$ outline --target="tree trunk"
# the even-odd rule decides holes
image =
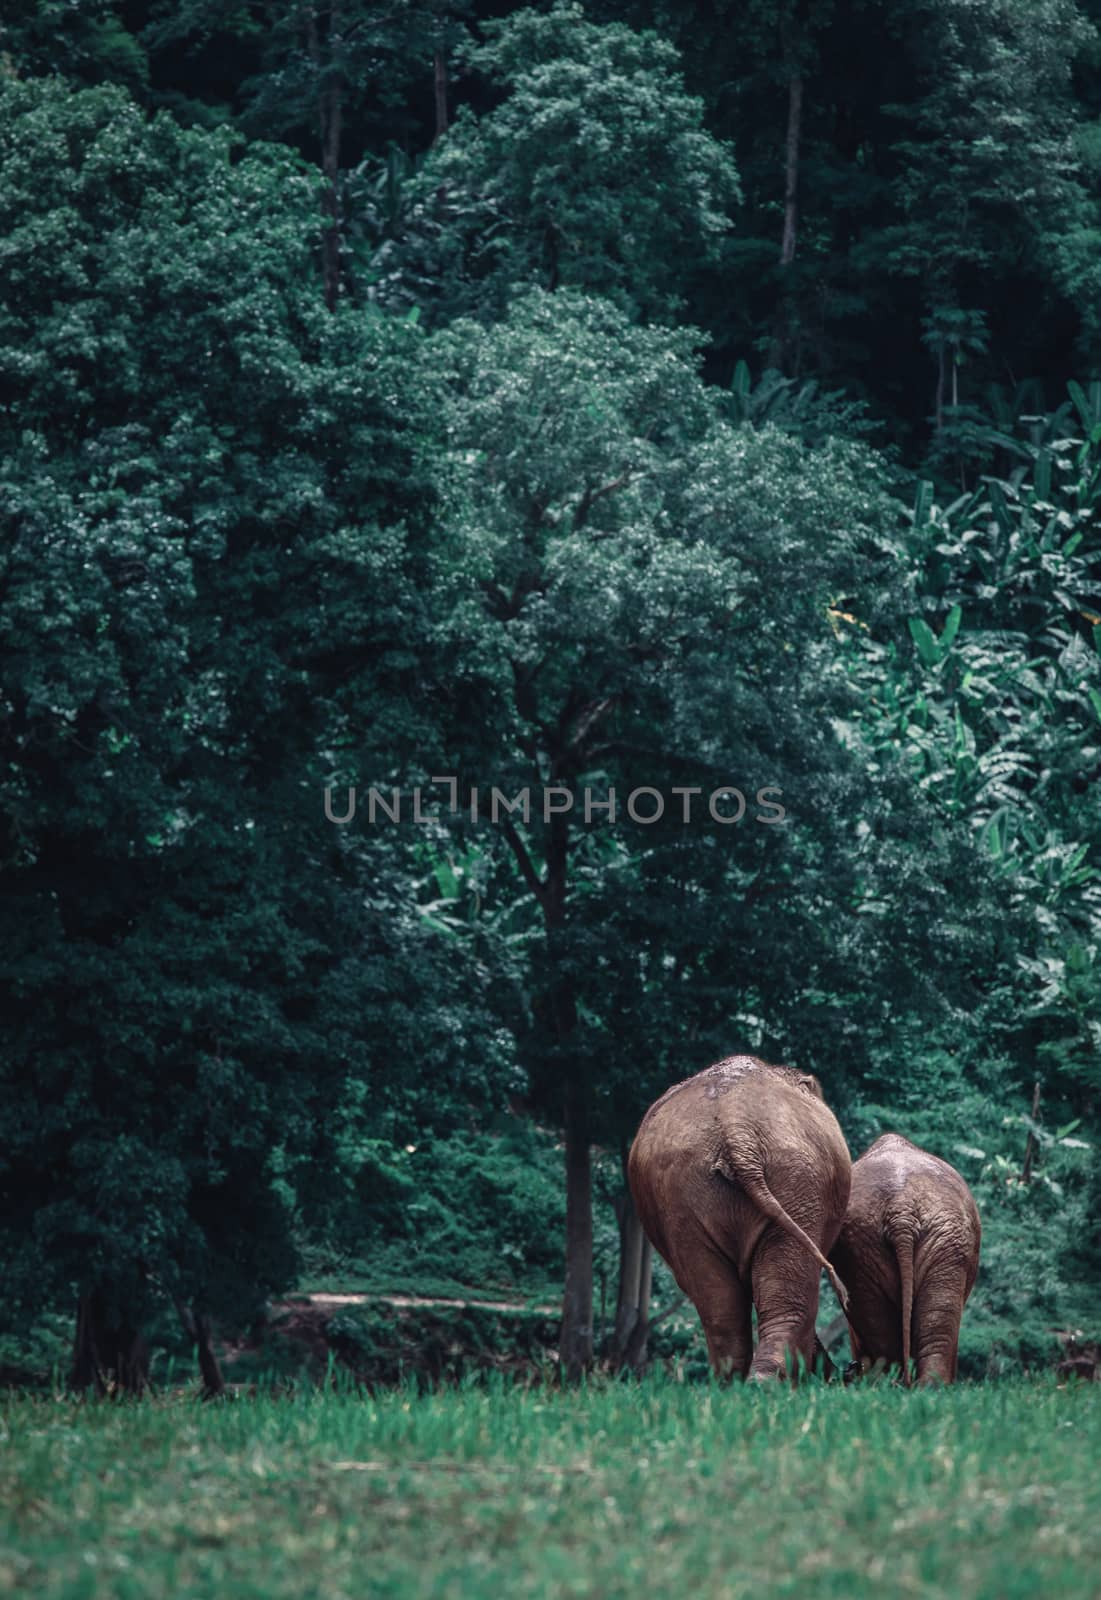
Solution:
[[[102,1289],[98,1287],[79,1297],[70,1380],[71,1387],[80,1392],[93,1387],[97,1395],[143,1394],[149,1385],[149,1349],[144,1337],[125,1314],[108,1311],[106,1297]]]
[[[942,339],[938,349],[938,379],[935,400],[935,427],[937,433],[941,432],[943,427],[944,398],[945,386],[945,344]]]
[[[204,1314],[196,1314],[196,1324],[198,1336],[197,1345],[200,1372],[203,1382],[203,1396],[205,1400],[219,1397],[225,1393],[225,1383],[213,1345],[213,1332],[209,1318]]]
[[[446,57],[442,49],[436,49],[434,57],[435,140],[439,140],[448,129],[448,78]]]
[[[322,264],[325,304],[330,311],[335,309],[340,290],[340,264],[341,250],[338,182],[339,178],[343,116],[343,83],[335,73],[328,83],[320,88],[318,112],[322,170],[326,180],[322,201],[323,226],[322,235]],[[316,11],[312,6],[307,15],[307,46],[313,68],[323,83],[325,77]],[[339,29],[339,8],[334,2],[329,11],[329,35],[335,35]]]
[[[796,250],[798,209],[797,203],[800,153],[803,88],[803,79],[800,73],[793,73],[788,82],[788,111],[786,145],[784,220],[780,264],[785,268],[793,262]]]
[[[620,1234],[618,1291],[612,1355],[617,1365],[638,1317],[638,1292],[644,1235],[629,1190],[625,1190],[616,1200],[615,1207]]]
[[[1031,1183],[1033,1162],[1035,1154],[1036,1144],[1033,1128],[1029,1127],[1025,1150],[1020,1182],[1024,1185]],[[1041,1085],[1038,1079],[1034,1084],[1030,1118],[1032,1124],[1036,1124],[1038,1120],[1041,1094]]]
[[[341,246],[338,184],[339,180],[343,109],[342,87],[338,84],[327,90],[324,97],[323,124],[324,129],[323,168],[327,183],[323,198],[323,209],[327,220],[323,235],[323,264],[326,307],[334,311],[340,293],[341,271]]]
[[[557,226],[552,222],[547,225],[544,236],[545,242],[548,277],[547,287],[550,292],[556,291],[559,285],[560,270],[559,253],[559,238]]]
[[[567,1380],[575,1380],[591,1366],[593,1352],[592,1305],[593,1298],[592,1203],[591,1153],[587,1086],[576,1071],[567,1071],[564,1088],[566,1179],[566,1270],[559,1352],[561,1369]]]
[[[788,80],[788,107],[785,166],[784,218],[780,257],[780,284],[769,361],[770,366],[779,370],[787,370],[791,354],[794,303],[790,281],[790,270],[796,254],[798,213],[798,191],[803,91],[803,77],[794,71]]]
[[[566,1051],[577,1026],[576,1002],[571,981],[558,982],[552,1000],[556,1043],[563,1072],[563,1113],[566,1174],[566,1247],[565,1280],[559,1350],[561,1371],[568,1380],[574,1380],[590,1367],[593,1354],[593,1292],[592,1185],[589,1104],[589,1086],[582,1071]],[[547,937],[551,941],[565,928],[569,837],[567,816],[555,813],[549,821],[546,872],[542,901]]]
[[[648,1239],[644,1239],[639,1273],[638,1312],[634,1325],[623,1352],[622,1365],[635,1372],[643,1370],[648,1362],[648,1339],[650,1327],[650,1304],[652,1288],[653,1258],[653,1248]]]
[[[225,1383],[213,1345],[213,1331],[209,1317],[180,1299],[175,1299],[176,1310],[185,1332],[196,1348],[200,1374],[203,1381],[203,1400],[218,1398],[225,1393]]]
[[[615,1324],[609,1354],[614,1369],[626,1366],[635,1367],[645,1360],[645,1346],[648,1329],[650,1291],[652,1280],[652,1247],[644,1233],[629,1191],[625,1189],[615,1204],[620,1230],[619,1281]],[[632,1360],[629,1354],[633,1349],[639,1352]]]

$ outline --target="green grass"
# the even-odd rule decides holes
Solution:
[[[1096,1600],[1101,1567],[1101,1390],[1013,1381],[930,1393],[887,1387],[719,1388],[659,1381],[562,1391],[495,1384],[423,1395],[401,1390],[372,1398],[328,1392],[200,1406],[185,1398],[122,1406],[12,1397],[0,1410],[0,1589],[49,1597],[279,1597],[562,1596],[824,1597],[919,1596],[961,1600]]]

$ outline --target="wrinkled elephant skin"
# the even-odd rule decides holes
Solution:
[[[837,1238],[849,1197],[851,1162],[843,1134],[812,1075],[736,1055],[673,1087],[647,1111],[631,1149],[628,1180],[644,1230],[701,1316],[712,1366],[720,1375],[761,1378],[796,1374],[798,1358],[813,1368],[821,1269],[827,1268],[843,1301],[845,1292],[825,1257]],[[757,1308],[758,1344],[754,1353],[751,1314]]]
[[[951,1382],[956,1378],[959,1332],[964,1306],[974,1284],[979,1262],[981,1227],[977,1206],[963,1178],[947,1163],[891,1132],[880,1137],[853,1165],[849,1208],[830,1258],[851,1292],[848,1313],[854,1364],[862,1373],[877,1365],[901,1367],[904,1382],[909,1383],[912,1356],[918,1383]]]

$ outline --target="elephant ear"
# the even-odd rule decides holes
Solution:
[[[799,1078],[799,1088],[824,1102],[824,1094],[820,1082],[814,1074],[805,1074]]]

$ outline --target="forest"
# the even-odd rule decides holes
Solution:
[[[143,1392],[199,1370],[210,1395],[261,1363],[274,1319],[318,1293],[471,1302],[473,1323],[441,1350],[484,1347],[571,1377],[652,1367],[700,1377],[707,1367],[698,1327],[639,1229],[624,1170],[639,1118],[667,1086],[741,1050],[817,1075],[855,1156],[886,1130],[900,1131],[958,1168],[983,1214],[982,1268],[964,1320],[959,1371],[972,1380],[1048,1372],[1101,1337],[1101,3],[1097,0],[554,0],[8,0],[0,30],[0,1256],[0,1375],[12,1386]],[[327,1321],[327,1349],[362,1373],[381,1335],[360,1304]],[[476,1305],[517,1306],[547,1326],[523,1359],[525,1329]],[[836,1351],[845,1329],[825,1291],[819,1329]],[[394,1371],[415,1371],[424,1328],[394,1355]]]

